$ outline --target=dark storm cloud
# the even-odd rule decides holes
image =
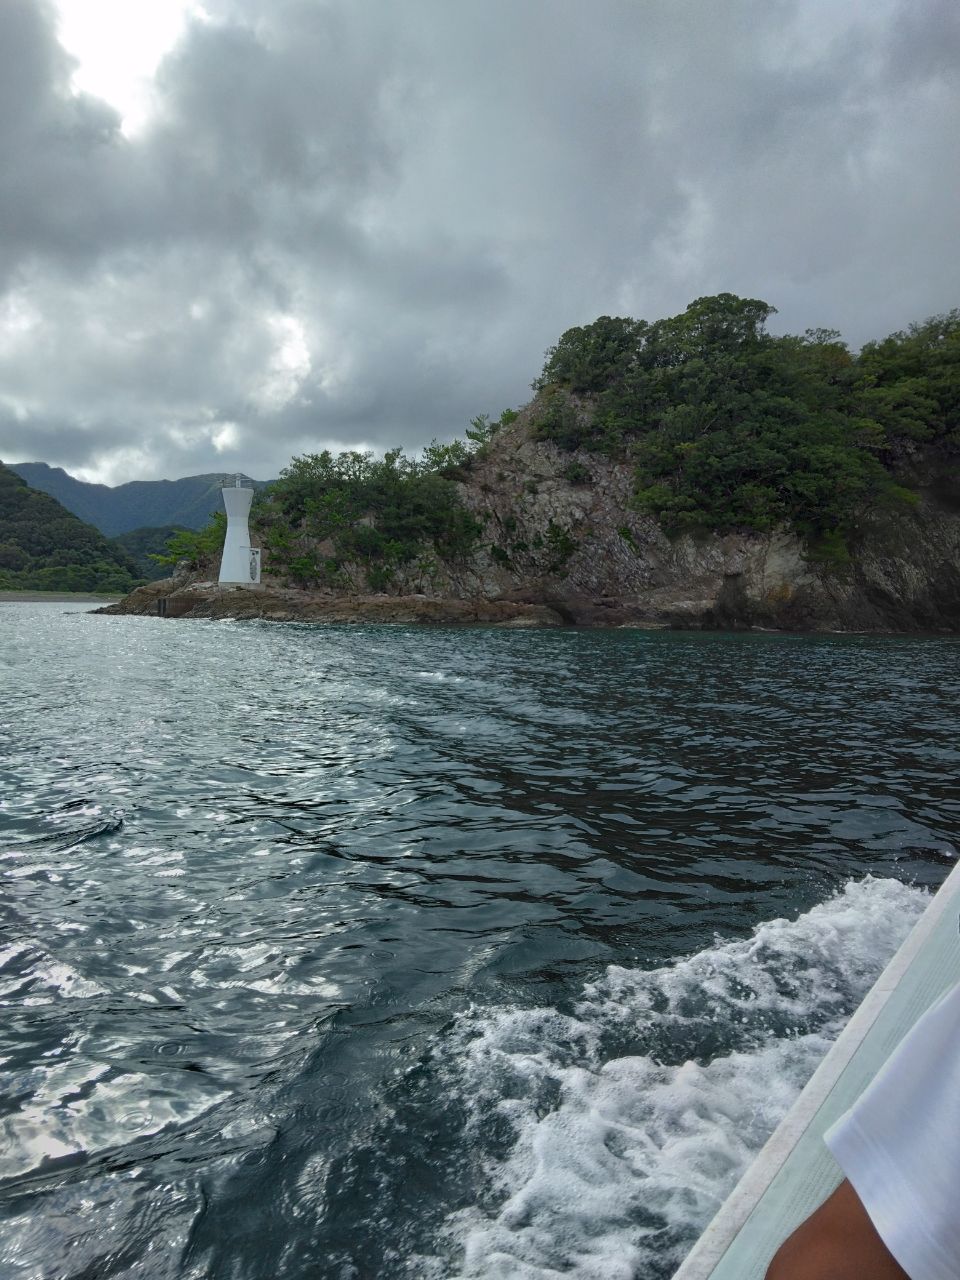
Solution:
[[[415,447],[461,430],[470,416],[521,402],[548,346],[565,328],[607,312],[657,317],[721,288],[764,298],[780,308],[781,329],[835,324],[854,344],[959,302],[960,273],[953,247],[960,169],[960,10],[943,0],[734,0],[720,7],[701,0],[605,0],[589,9],[577,0],[409,0],[403,5],[342,0],[207,0],[208,21],[194,22],[157,72],[157,111],[145,130],[127,139],[111,107],[70,90],[71,63],[55,40],[55,9],[39,0],[3,0],[0,22],[0,456],[97,469],[110,479],[240,467],[253,474],[274,474],[293,452],[325,446]]]
[[[0,224],[0,282],[8,283],[12,272],[36,254],[59,254],[91,235],[87,217],[92,187],[111,185],[112,175],[95,174],[97,154],[106,155],[121,121],[106,105],[89,99],[71,99],[68,91],[70,64],[54,40],[48,8],[23,0],[11,0],[0,8]],[[94,201],[101,213],[105,206],[99,196]]]

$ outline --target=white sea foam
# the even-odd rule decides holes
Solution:
[[[854,884],[795,920],[762,923],[747,940],[721,943],[663,968],[647,971],[611,967],[601,980],[586,987],[572,1015],[548,1009],[473,1011],[454,1033],[451,1082],[468,1110],[468,1140],[481,1164],[485,1191],[477,1204],[448,1218],[438,1257],[417,1260],[423,1274],[506,1280],[576,1277],[581,1280],[646,1280],[669,1276],[797,1095],[856,1004],[920,915],[928,895],[895,881],[867,879]]]

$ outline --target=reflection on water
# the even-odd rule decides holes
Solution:
[[[634,1276],[665,1277],[785,1107],[948,868],[959,828],[957,642],[945,640],[283,626],[94,617],[51,605],[3,606],[0,645],[0,926],[0,1172],[3,1212],[0,1273],[14,1277]]]

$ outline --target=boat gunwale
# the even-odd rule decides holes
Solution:
[[[780,1171],[861,1046],[892,995],[960,891],[960,861],[951,870],[908,935],[870,989],[794,1103],[713,1218],[675,1274],[672,1280],[709,1280]]]

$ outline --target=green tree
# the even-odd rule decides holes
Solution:
[[[567,329],[555,346],[548,349],[542,374],[533,384],[538,391],[552,384],[566,387],[575,392],[600,391],[622,376],[630,366],[647,327],[644,323],[627,318],[602,316],[590,325]]]
[[[222,553],[228,519],[223,511],[212,512],[208,524],[201,530],[179,530],[169,538],[165,553],[156,553],[151,556],[158,564],[168,567],[174,567],[185,559],[191,568],[197,568]]]
[[[285,569],[297,582],[312,581],[343,587],[350,564],[358,566],[370,590],[385,590],[395,581],[399,567],[432,560],[437,555],[456,558],[466,555],[479,537],[479,526],[462,504],[449,474],[468,460],[469,449],[462,441],[443,446],[434,441],[420,461],[409,458],[398,447],[378,460],[369,452],[348,451],[335,456],[328,452],[294,458],[268,492],[256,516],[256,525],[271,553],[270,564]],[[333,553],[320,561],[307,548],[321,541],[330,543]]]

